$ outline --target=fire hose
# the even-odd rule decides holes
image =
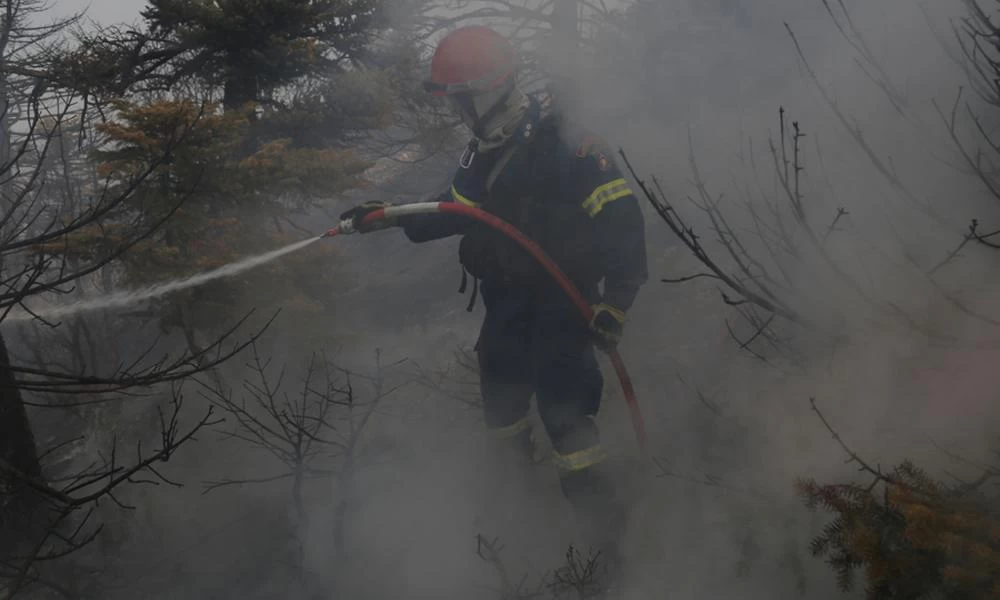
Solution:
[[[394,206],[378,209],[366,215],[362,223],[369,224],[385,219],[391,219],[402,216],[415,214],[438,213],[456,214],[476,220],[489,226],[512,239],[528,252],[546,271],[567,295],[589,327],[594,315],[593,308],[558,265],[548,256],[540,246],[507,222],[487,212],[470,206],[447,202],[426,202]],[[645,454],[647,447],[647,437],[643,419],[637,402],[633,384],[623,361],[616,349],[609,352],[609,358],[619,380],[630,415],[632,424],[640,450]],[[355,233],[353,221],[345,220],[322,236],[327,237]]]

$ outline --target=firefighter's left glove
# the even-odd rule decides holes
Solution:
[[[603,303],[592,306],[594,315],[589,326],[594,334],[596,345],[605,352],[609,353],[614,351],[621,338],[625,319],[625,312],[608,304]]]
[[[350,221],[353,229],[359,233],[368,233],[397,225],[396,219],[383,218],[373,222],[365,224],[364,220],[366,216],[375,211],[389,207],[391,203],[380,201],[369,201],[354,207],[346,211],[340,215],[341,221]]]

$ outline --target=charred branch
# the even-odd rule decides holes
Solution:
[[[23,553],[6,555],[0,559],[0,580],[4,580],[5,597],[12,597],[29,585],[39,584],[52,588],[38,570],[39,564],[60,560],[85,548],[95,541],[102,532],[103,524],[94,522],[95,509],[100,502],[110,502],[123,509],[133,509],[120,496],[124,487],[138,485],[166,485],[174,487],[182,485],[165,476],[155,465],[168,462],[176,452],[193,441],[200,430],[219,423],[210,407],[193,425],[182,426],[181,419],[184,402],[180,387],[173,388],[168,412],[158,408],[159,426],[159,445],[151,452],[145,450],[141,441],[136,443],[132,456],[122,456],[117,438],[113,440],[108,451],[100,462],[78,470],[63,478],[49,480],[24,472],[0,457],[0,475],[27,487],[44,502],[43,526],[35,541],[27,546]]]
[[[937,213],[928,203],[918,198],[904,183],[889,163],[880,158],[865,136],[860,125],[845,114],[837,101],[826,87],[820,81],[818,76],[808,61],[804,52],[791,26],[785,23],[785,27],[793,43],[800,61],[825,103],[860,149],[868,158],[870,163],[881,176],[903,197],[916,207],[920,213],[938,225],[950,229],[954,229],[953,225],[945,218]]]
[[[898,114],[905,117],[907,101],[903,95],[893,83],[886,70],[872,51],[865,37],[855,23],[849,10],[843,0],[836,0],[838,10],[834,9],[830,0],[821,0],[827,12],[841,36],[852,48],[857,54],[855,62],[861,70],[879,89],[885,96]]]
[[[74,474],[70,480],[57,487],[20,471],[0,458],[0,470],[7,475],[22,482],[57,506],[75,509],[92,503],[102,498],[111,498],[119,487],[127,483],[136,483],[138,476],[149,473],[153,478],[143,480],[144,483],[178,485],[159,474],[153,465],[167,462],[178,449],[191,440],[205,427],[216,425],[222,422],[214,418],[214,412],[210,409],[192,426],[185,429],[180,426],[180,418],[184,402],[179,388],[175,386],[170,404],[171,409],[168,414],[158,410],[160,424],[160,447],[152,453],[143,452],[141,443],[137,444],[134,458],[123,461],[119,456],[117,441],[112,444],[106,461],[99,465],[90,467]]]
[[[203,396],[232,418],[233,426],[223,433],[224,439],[239,442],[269,455],[280,465],[270,474],[228,478],[205,482],[203,494],[226,487],[289,481],[292,501],[300,527],[305,527],[308,517],[305,502],[305,484],[319,479],[336,481],[342,497],[335,510],[334,541],[338,551],[345,552],[345,532],[350,490],[355,472],[358,452],[369,422],[382,402],[402,386],[386,388],[381,353],[377,353],[374,373],[366,376],[335,366],[323,356],[314,354],[305,369],[297,394],[291,395],[285,391],[286,366],[275,369],[260,354],[253,344],[253,358],[247,365],[254,378],[243,381],[240,394],[226,387],[219,378],[210,383],[198,380]],[[360,379],[371,386],[370,398],[359,401],[355,383]]]
[[[653,181],[659,194],[655,192],[637,174],[624,150],[619,150],[628,171],[636,182],[643,195],[661,218],[675,235],[702,264],[706,267],[713,277],[723,282],[729,289],[762,308],[794,322],[802,322],[802,317],[789,307],[779,304],[752,290],[722,269],[703,246],[700,237],[692,227],[688,225],[663,193],[654,177]]]
[[[480,533],[476,535],[476,553],[479,558],[493,567],[499,580],[500,587],[497,591],[501,598],[505,600],[530,600],[544,597],[544,586],[540,584],[534,589],[528,589],[527,582],[527,574],[515,582],[511,576],[502,558],[503,547],[498,538],[488,539]]]
[[[571,545],[567,550],[564,565],[552,572],[552,580],[549,585],[550,591],[557,597],[568,595],[579,600],[586,600],[604,596],[608,572],[608,566],[607,559],[600,550],[590,551],[586,555],[579,551],[576,547]]]
[[[243,327],[254,312],[251,311],[198,352],[186,351],[175,357],[166,355],[147,364],[146,360],[158,345],[158,340],[149,345],[146,351],[128,363],[122,363],[111,376],[87,375],[13,365],[10,370],[17,376],[16,384],[20,390],[62,394],[107,394],[151,387],[164,383],[178,382],[209,371],[234,357],[255,344],[275,320],[277,313],[244,341],[231,341]],[[106,399],[89,399],[71,404],[77,406],[108,401]]]

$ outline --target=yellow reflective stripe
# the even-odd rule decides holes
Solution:
[[[450,190],[452,198],[457,202],[471,207],[478,207],[479,203],[473,201],[467,198],[459,193],[454,185],[453,185]]]
[[[601,211],[606,204],[631,194],[632,192],[624,178],[618,178],[596,188],[584,202],[582,206],[589,216],[594,217]]]
[[[491,431],[494,436],[500,439],[506,439],[514,437],[530,428],[530,423],[529,418],[525,417],[511,425],[498,428],[492,428]]]
[[[592,447],[565,455],[562,455],[557,452],[553,451],[553,459],[554,463],[559,470],[569,472],[579,471],[600,463],[607,459],[608,455],[606,449],[599,444]]]
[[[601,310],[605,310],[609,313],[620,323],[624,323],[626,316],[625,312],[618,308],[606,303],[599,303],[594,309],[595,313]]]

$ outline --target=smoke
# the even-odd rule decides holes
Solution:
[[[821,481],[853,481],[857,474],[810,406],[810,397],[852,450],[884,466],[910,457],[934,471],[961,470],[937,446],[976,460],[990,449],[998,422],[995,327],[955,307],[956,298],[972,312],[989,315],[997,297],[990,254],[971,246],[931,285],[910,264],[933,265],[955,248],[969,219],[997,217],[978,184],[957,169],[951,140],[931,101],[949,110],[965,77],[934,35],[950,39],[950,19],[962,14],[961,2],[844,2],[870,51],[893,84],[896,98],[880,83],[880,74],[839,31],[826,6],[845,24],[839,2],[788,0],[744,1],[618,0],[615,20],[583,25],[593,42],[576,56],[547,56],[574,93],[562,98],[575,118],[626,151],[641,178],[656,176],[675,205],[726,269],[737,271],[693,197],[691,154],[708,189],[739,233],[755,228],[742,197],[782,199],[768,143],[780,145],[779,108],[803,129],[801,188],[811,224],[823,234],[841,207],[849,213],[828,236],[830,254],[876,300],[874,308],[816,256],[789,264],[790,296],[820,325],[814,330],[779,322],[774,331],[792,352],[758,343],[763,359],[738,346],[754,332],[721,298],[716,281],[664,284],[658,279],[691,276],[704,270],[648,207],[646,227],[651,277],[630,314],[621,351],[631,371],[647,422],[655,463],[638,458],[625,407],[609,369],[599,425],[614,456],[629,509],[626,555],[630,597],[830,597],[839,596],[832,576],[806,546],[825,517],[808,513],[793,493],[794,478],[809,475]],[[501,538],[508,577],[530,583],[559,564],[576,531],[550,463],[524,470],[484,435],[475,392],[475,375],[456,364],[456,355],[474,344],[483,308],[465,313],[454,239],[414,248],[396,231],[336,240],[343,252],[335,314],[309,326],[347,341],[333,350],[342,366],[369,375],[377,349],[383,365],[401,364],[387,387],[403,386],[378,409],[361,444],[350,485],[339,479],[310,490],[311,521],[301,530],[305,569],[321,581],[325,598],[500,598],[497,568],[476,555],[476,535]],[[205,500],[196,493],[162,491],[148,501],[169,549],[178,550],[189,595],[258,593],[273,570],[284,516],[285,488],[266,493],[247,487]],[[424,200],[447,180],[457,156],[400,167],[365,194],[402,201]],[[196,448],[197,457],[175,467],[192,479],[237,466],[268,472],[268,463],[243,450],[207,454]],[[912,195],[945,218],[939,224],[889,182],[858,143],[857,132]],[[269,346],[291,361],[306,353],[296,331],[281,331]],[[346,502],[347,554],[337,552],[330,537],[340,502]],[[816,77],[848,122],[840,122],[799,58],[792,34]],[[180,288],[154,288],[114,298],[129,304]],[[192,545],[214,519],[212,531],[236,523],[196,550]],[[945,342],[905,325],[907,320],[964,342]],[[446,17],[492,4],[440,7]],[[58,308],[53,317],[107,302]],[[894,306],[907,318],[886,317]]]
[[[802,187],[809,218],[821,232],[843,206],[850,215],[831,238],[829,251],[847,275],[861,283],[875,302],[862,299],[817,257],[797,264],[792,295],[838,342],[816,338],[800,327],[778,329],[797,343],[798,364],[790,364],[765,343],[755,345],[768,356],[767,363],[735,349],[729,327],[744,341],[755,332],[721,302],[715,284],[688,283],[686,288],[651,282],[633,310],[624,355],[636,368],[643,405],[658,430],[652,434],[672,472],[642,516],[639,537],[661,543],[663,549],[637,558],[653,586],[688,582],[692,591],[719,585],[718,594],[747,596],[764,581],[759,572],[746,583],[714,577],[711,569],[738,563],[741,528],[756,529],[758,562],[781,565],[788,546],[805,562],[811,594],[831,587],[803,547],[814,528],[790,491],[795,478],[809,474],[823,481],[851,481],[856,476],[809,406],[811,396],[852,449],[886,466],[911,457],[938,474],[957,467],[937,446],[980,460],[990,454],[999,415],[993,400],[998,379],[978,361],[996,359],[996,327],[968,313],[996,317],[989,251],[970,249],[932,285],[914,269],[912,261],[930,268],[961,243],[962,227],[976,215],[997,215],[984,201],[980,183],[954,170],[955,153],[932,100],[949,110],[965,76],[931,34],[931,25],[947,32],[960,6],[941,2],[930,8],[930,24],[919,7],[906,3],[849,3],[850,15],[906,102],[901,113],[847,40],[840,36],[822,3],[773,2],[744,5],[729,19],[711,20],[671,3],[647,3],[629,61],[610,53],[604,65],[581,67],[577,111],[627,151],[642,177],[658,176],[673,201],[724,265],[738,273],[701,210],[685,199],[696,196],[688,154],[694,152],[702,178],[736,230],[751,240],[754,223],[742,201],[743,186],[750,184],[760,212],[767,215],[766,196],[785,204],[768,148],[769,139],[780,146],[778,107],[785,108],[787,131],[796,120],[804,130]],[[651,213],[647,226],[654,277],[684,277],[705,270],[672,240],[663,223]],[[945,217],[944,225],[931,219],[880,174],[854,136],[857,131],[912,195]],[[799,58],[789,28],[821,84],[848,120],[848,130],[826,103]],[[759,593],[794,594],[795,576],[790,566]],[[911,329],[908,321],[962,338],[962,343],[945,343]],[[707,408],[698,391],[719,410]],[[971,310],[957,310],[955,299]]]
[[[955,307],[955,299],[985,315],[997,293],[984,284],[991,258],[972,248],[932,285],[911,264],[932,265],[954,249],[969,218],[994,215],[975,181],[953,168],[954,150],[932,101],[949,108],[965,76],[936,38],[963,9],[958,2],[919,6],[901,1],[845,4],[871,55],[895,87],[889,93],[875,68],[839,30],[825,3],[774,0],[754,3],[638,2],[593,32],[594,43],[575,57],[540,53],[574,92],[562,98],[574,117],[626,152],[644,180],[656,175],[672,200],[727,269],[735,269],[701,211],[686,198],[695,197],[689,153],[735,231],[749,231],[754,225],[739,196],[750,185],[756,198],[782,199],[768,142],[780,145],[779,108],[785,108],[786,136],[795,120],[804,131],[802,188],[811,223],[823,234],[841,207],[849,214],[829,235],[829,252],[846,275],[860,283],[874,302],[863,299],[817,256],[791,265],[792,296],[819,326],[818,331],[782,323],[775,330],[792,344],[792,358],[763,344],[764,361],[739,348],[730,333],[746,338],[754,332],[725,304],[713,283],[662,284],[658,278],[691,276],[703,269],[650,210],[646,226],[652,278],[631,312],[622,351],[631,369],[650,431],[656,465],[638,460],[624,404],[610,376],[599,423],[614,452],[631,512],[627,546],[629,593],[745,597],[835,596],[839,593],[823,562],[808,556],[808,542],[825,517],[808,513],[793,492],[794,479],[810,475],[821,481],[853,481],[857,474],[810,406],[810,397],[852,450],[886,466],[910,457],[938,473],[958,467],[937,445],[978,460],[989,450],[999,415],[991,400],[998,379],[985,365],[996,358],[993,327]],[[491,451],[473,434],[480,426],[473,411],[453,420],[422,416],[385,434],[406,448],[407,459],[370,469],[354,524],[368,535],[356,540],[366,568],[348,577],[352,591],[382,598],[407,589],[418,596],[461,597],[493,580],[474,556],[473,536],[490,523],[515,558],[531,553],[533,561],[510,568],[528,575],[559,566],[561,546],[574,536],[551,472],[526,485],[508,482]],[[449,359],[441,347],[474,340],[478,315],[461,314],[462,298],[451,298],[453,241],[416,249],[388,236],[357,241],[379,249],[365,264],[374,277],[354,294],[376,312],[388,302],[410,324],[383,328],[362,319],[368,345],[386,344],[428,366]],[[923,327],[978,343],[977,349],[933,339],[905,324],[911,319]],[[912,199],[887,180],[857,140],[857,134],[905,187]],[[490,502],[485,489],[504,490],[502,506]],[[839,2],[828,3],[838,23],[847,28]],[[825,91],[847,120],[846,126],[822,97]],[[429,412],[454,413],[439,397]],[[919,203],[932,207],[944,224],[928,216]],[[800,60],[795,41],[823,90]],[[446,158],[440,170],[446,175],[454,163]],[[885,316],[897,306],[906,318]]]
[[[846,3],[851,21],[894,88],[887,90],[881,75],[836,27],[848,27],[839,3],[807,2],[776,1],[759,3],[641,2],[560,73],[575,92],[565,100],[576,117],[626,151],[643,179],[656,175],[675,204],[726,268],[736,270],[702,212],[685,198],[696,197],[688,155],[693,152],[702,178],[737,232],[752,231],[753,223],[740,199],[745,187],[784,205],[768,143],[780,146],[779,109],[784,107],[787,145],[793,120],[803,129],[801,185],[810,221],[822,235],[842,207],[849,214],[829,236],[828,251],[844,275],[836,273],[817,254],[791,265],[792,296],[817,324],[822,335],[784,323],[777,332],[792,341],[794,361],[760,343],[767,362],[738,349],[729,330],[746,340],[753,332],[721,299],[713,283],[661,284],[657,278],[690,276],[702,270],[649,210],[646,229],[653,276],[632,311],[622,351],[634,374],[657,456],[667,476],[652,467],[636,476],[628,553],[636,587],[647,593],[668,589],[690,595],[786,596],[806,585],[811,596],[837,593],[823,563],[808,556],[807,543],[823,516],[809,516],[791,489],[796,477],[811,475],[822,481],[852,481],[857,475],[809,405],[810,397],[852,449],[886,466],[911,457],[938,474],[958,467],[937,445],[977,460],[987,456],[999,416],[990,392],[1000,381],[983,365],[996,358],[996,332],[983,320],[997,296],[987,251],[971,248],[930,283],[913,264],[929,268],[954,250],[970,218],[996,216],[975,181],[954,168],[955,152],[933,102],[948,110],[966,77],[934,35],[950,36],[950,19],[962,13],[960,3]],[[601,418],[602,431],[627,465],[634,446],[619,393],[609,385]],[[550,539],[539,531],[529,539],[508,539],[510,545],[523,547]],[[905,193],[880,173],[866,147],[905,188]],[[928,337],[927,331],[960,338],[961,344]],[[860,283],[870,301],[853,290],[844,276]],[[814,82],[797,52],[796,41],[818,81]],[[847,121],[843,123],[823,98],[825,92]]]

